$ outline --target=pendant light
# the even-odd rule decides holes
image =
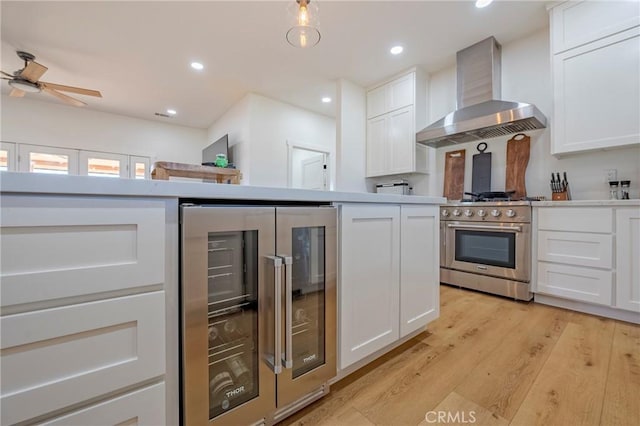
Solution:
[[[318,27],[318,12],[317,1],[311,4],[311,0],[296,0],[295,3],[291,3],[290,12],[293,24],[286,34],[287,41],[293,46],[301,48],[305,48],[315,46],[320,40],[321,36]]]

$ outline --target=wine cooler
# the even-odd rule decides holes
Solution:
[[[298,207],[222,206],[183,204],[181,208],[181,328],[182,354],[181,377],[182,423],[186,425],[249,424],[276,421],[326,392],[328,380],[336,375],[336,212],[334,207]]]

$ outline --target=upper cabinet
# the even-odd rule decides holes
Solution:
[[[367,177],[381,176],[404,173],[428,173],[428,162],[429,148],[415,143],[415,132],[426,126],[426,76],[417,68],[400,76],[371,89],[367,93],[367,142],[366,173]]]
[[[551,39],[554,112],[551,127],[551,153],[555,155],[636,144],[640,143],[640,65],[640,20],[638,2],[574,1],[567,1],[551,9]]]

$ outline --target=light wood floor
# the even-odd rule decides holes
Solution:
[[[385,356],[332,386],[331,394],[284,421],[282,425],[427,425],[432,424],[519,425],[640,425],[640,326],[531,303],[525,303],[441,285],[441,317],[429,326],[428,330]],[[437,413],[425,414],[431,411],[451,413],[443,422],[437,422]]]

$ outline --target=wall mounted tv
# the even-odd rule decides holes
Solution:
[[[227,157],[229,163],[232,164],[233,160],[228,144],[228,133],[202,150],[202,165],[213,165],[216,160],[216,156],[219,154],[225,154]]]

